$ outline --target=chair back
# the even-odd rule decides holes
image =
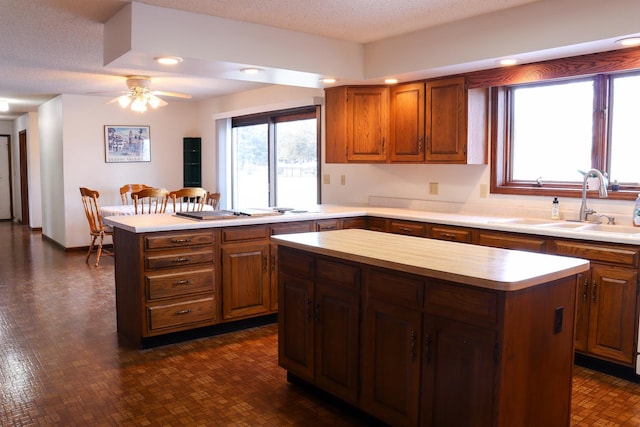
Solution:
[[[163,188],[147,188],[130,194],[134,205],[136,215],[141,214],[162,213],[166,212],[169,191]]]
[[[153,187],[143,184],[124,184],[120,189],[121,200],[123,205],[127,205],[131,204],[132,200],[130,195],[134,192],[137,192],[143,189],[151,188]]]
[[[90,228],[91,235],[98,234],[104,231],[105,226],[103,226],[98,204],[99,192],[88,188],[80,187],[80,191],[85,212]]]
[[[207,192],[206,199],[206,204],[210,205],[212,206],[214,210],[218,210],[219,206],[220,197],[220,193],[219,192],[213,193]]]
[[[169,197],[173,204],[173,208],[174,212],[194,212],[203,210],[207,194],[206,189],[193,187],[195,188],[184,188],[170,192]]]

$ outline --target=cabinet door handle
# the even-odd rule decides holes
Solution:
[[[276,269],[277,261],[277,257],[276,255],[272,255],[271,260],[271,267],[274,272]]]
[[[192,260],[192,258],[190,257],[180,257],[173,260],[173,262],[177,263],[184,262],[188,262]]]
[[[429,334],[427,334],[425,340],[425,354],[426,362],[430,362],[431,354],[430,355],[431,349],[431,338]]]
[[[319,304],[315,304],[315,311],[314,318],[315,322],[318,322],[320,318],[319,316],[320,310],[320,304],[318,303]]]
[[[412,361],[415,360],[415,355],[416,357],[415,351],[415,347],[416,335],[414,330],[411,330],[409,335],[410,347],[410,357]]]
[[[588,293],[589,287],[588,280],[585,279],[584,282],[583,297],[583,301],[585,301],[585,303],[588,299]]]
[[[306,309],[306,314],[307,320],[312,320],[314,311],[313,308],[313,303],[311,299],[309,299],[307,300]]]
[[[263,258],[263,272],[268,272],[268,260],[266,255],[264,255]]]
[[[595,280],[593,281],[592,290],[592,301],[594,301],[595,303],[597,296],[597,284]]]

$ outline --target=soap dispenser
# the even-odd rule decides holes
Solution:
[[[554,197],[552,204],[551,217],[551,219],[558,220],[556,219],[560,219],[559,206],[559,202],[557,197]]]

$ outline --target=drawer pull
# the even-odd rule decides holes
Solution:
[[[191,280],[179,280],[175,282],[175,285],[181,285],[190,284],[191,282]]]
[[[399,227],[399,230],[402,231],[407,232],[411,232],[412,230],[412,229],[405,227]]]
[[[336,229],[336,226],[334,225],[327,225],[322,227],[323,230],[331,230]]]
[[[181,258],[174,259],[173,262],[175,263],[188,262],[192,260],[192,258],[190,257],[179,257]]]
[[[443,233],[442,232],[441,237],[447,239],[452,239],[452,240],[456,239],[456,235],[447,233]]]
[[[192,239],[190,238],[186,238],[184,239],[172,239],[172,243],[188,243],[192,241]]]
[[[183,315],[188,314],[192,312],[192,309],[186,309],[184,310],[180,310],[175,312],[174,314],[177,315]]]

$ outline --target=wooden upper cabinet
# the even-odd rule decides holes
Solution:
[[[395,85],[390,90],[390,100],[391,104],[390,117],[390,162],[423,162],[425,158],[424,142],[425,138],[425,86],[424,82]]]
[[[341,87],[326,89],[326,109],[325,162],[330,163],[362,162],[369,163],[386,162],[388,156],[389,130],[389,88],[385,86],[357,86],[355,87]]]
[[[387,147],[389,136],[389,87],[370,87],[365,86],[361,87],[352,87],[347,90],[347,161],[385,162],[387,157]]]
[[[371,163],[423,163],[486,164],[488,160],[488,89],[477,89],[467,90],[464,77],[408,83],[392,86],[346,86],[326,89],[325,163],[346,163],[350,162]]]
[[[426,81],[426,131],[427,135],[426,152],[426,161],[430,163],[487,164],[487,127],[488,93],[486,89],[467,90],[464,77]]]

